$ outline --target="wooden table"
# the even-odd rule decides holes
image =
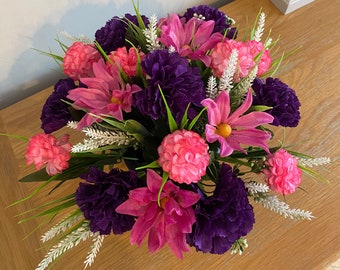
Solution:
[[[140,248],[129,245],[129,234],[107,237],[92,269],[217,269],[257,269],[296,270],[325,269],[327,265],[340,258],[340,216],[339,212],[340,194],[339,168],[335,162],[328,167],[334,174],[323,172],[330,180],[330,184],[319,183],[305,176],[302,185],[306,192],[300,190],[286,198],[287,203],[294,207],[312,211],[316,218],[312,221],[297,221],[287,220],[255,204],[256,222],[254,230],[247,236],[249,247],[242,256],[226,254],[220,256],[193,252],[185,254],[184,260],[177,260],[167,248],[153,255],[149,254],[146,245]],[[302,120],[300,126],[294,129],[287,129],[287,144],[299,141],[298,150],[318,156],[328,156],[338,163],[340,154],[339,137],[340,45],[340,2],[333,0],[318,0],[307,6],[288,15],[283,15],[268,1],[236,0],[220,9],[236,20],[240,24],[241,34],[246,25],[246,17],[252,23],[261,7],[267,15],[267,30],[272,29],[272,38],[281,37],[279,52],[288,51],[300,45],[304,47],[287,60],[277,76],[296,90],[302,104]],[[1,212],[0,234],[1,246],[0,269],[33,269],[44,256],[46,249],[37,250],[40,246],[39,237],[50,226],[44,226],[35,232],[26,240],[22,240],[38,223],[34,221],[18,225],[14,215],[49,200],[49,196],[44,193],[37,197],[16,207],[6,208],[10,203],[30,193],[38,185],[18,183],[17,179],[33,170],[32,167],[26,168],[23,156],[25,143],[15,139],[0,136]],[[51,91],[49,88],[1,111],[0,131],[29,137],[39,132],[39,118],[42,104]],[[83,269],[82,264],[88,250],[89,242],[74,249],[57,262],[55,269]],[[74,188],[75,183],[64,187],[68,189]]]

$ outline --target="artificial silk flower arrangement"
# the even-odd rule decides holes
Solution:
[[[50,184],[56,183],[51,192],[67,181],[79,181],[79,186],[74,192],[47,204],[48,209],[36,215],[54,218],[64,212],[68,213],[41,237],[44,243],[58,236],[59,242],[51,248],[36,269],[45,269],[56,259],[83,240],[93,238],[93,244],[85,261],[85,267],[91,265],[106,235],[130,232],[131,244],[141,245],[146,237],[151,254],[167,245],[178,259],[192,247],[203,253],[223,254],[229,250],[233,253],[242,253],[247,244],[245,236],[252,230],[255,221],[253,208],[250,202],[258,203],[285,217],[310,220],[313,216],[311,212],[292,208],[278,198],[293,193],[301,183],[302,171],[314,176],[315,172],[309,167],[330,162],[328,158],[313,158],[291,150],[282,143],[272,148],[268,144],[274,135],[270,126],[296,127],[300,119],[300,103],[294,90],[274,76],[284,56],[275,59],[271,49],[278,43],[269,37],[262,41],[265,19],[265,15],[261,12],[246,39],[238,40],[238,29],[233,26],[233,20],[215,8],[202,5],[187,9],[183,15],[173,14],[161,19],[141,15],[135,6],[136,15],[126,14],[122,17],[114,17],[95,33],[95,41],[80,37],[69,46],[57,40],[64,51],[64,56],[51,55],[60,65],[67,77],[58,81],[42,109],[41,118],[43,132],[28,139],[26,155],[27,164],[34,164],[38,171],[22,178],[21,182],[42,181],[42,186],[37,191]],[[72,145],[67,134],[57,139],[52,133],[62,128],[71,128],[85,133],[86,139]]]

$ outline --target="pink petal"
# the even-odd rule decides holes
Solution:
[[[228,92],[222,90],[216,98],[216,103],[218,107],[221,117],[219,122],[215,123],[217,124],[224,123],[228,123],[228,117],[230,113],[230,98]]]
[[[221,136],[220,137],[217,133],[216,135],[216,127],[212,126],[208,124],[205,127],[205,132],[206,138],[209,143],[212,143],[219,139]]]
[[[244,115],[239,118],[234,120],[232,123],[233,127],[234,126],[249,128],[254,128],[258,126],[272,122],[274,118],[273,116],[267,113],[263,112],[251,112],[251,113]]]
[[[235,140],[241,143],[253,146],[257,146],[261,147],[268,152],[269,152],[268,146],[267,144],[267,140],[271,138],[271,135],[267,132],[255,129],[248,129],[244,130],[234,130],[230,136],[231,137]]]
[[[147,170],[147,183],[148,189],[153,193],[157,193],[158,195],[159,190],[161,187],[162,181],[162,177],[155,172],[154,170],[148,169]]]
[[[234,124],[232,123],[241,115],[247,111],[250,107],[252,103],[252,94],[250,90],[247,93],[246,97],[244,101],[230,116],[228,120],[229,125],[230,124]]]
[[[186,208],[190,207],[196,203],[197,203],[200,198],[199,194],[195,193],[195,192],[183,190],[181,190],[183,189],[179,190],[175,196],[176,201],[180,204],[181,207]]]
[[[156,215],[154,219],[146,220],[145,220],[143,216],[138,218],[135,223],[131,231],[130,240],[131,245],[136,244],[139,246],[141,245],[145,237],[150,230],[154,223],[158,214],[158,212],[155,212]]]
[[[165,215],[161,215],[160,219],[159,219],[157,224],[150,229],[148,240],[148,247],[150,252],[153,253],[158,250],[162,248],[165,244],[166,243],[165,230],[166,230],[165,225]]]
[[[211,20],[203,23],[199,26],[194,36],[194,44],[199,46],[200,45],[208,41],[213,30],[215,23],[215,22]]]
[[[207,107],[208,117],[208,121],[210,125],[212,125],[217,126],[220,122],[221,124],[221,115],[218,107],[216,103],[212,99],[208,98],[201,101],[201,103],[202,105],[206,107]]]

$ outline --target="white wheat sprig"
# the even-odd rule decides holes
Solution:
[[[234,49],[233,49],[229,58],[227,67],[225,69],[220,80],[219,85],[219,89],[220,91],[225,90],[229,93],[233,86],[233,79],[236,69],[238,61],[238,50]]]
[[[242,238],[240,238],[234,242],[230,250],[231,250],[231,254],[236,254],[236,253],[240,255],[242,255],[242,254],[244,251],[248,246],[247,240],[246,239],[241,237]]]
[[[329,157],[321,157],[317,158],[299,158],[298,160],[300,165],[311,168],[317,166],[322,166],[330,163],[331,161]]]
[[[157,26],[158,20],[156,15],[152,15],[149,20],[149,23],[148,27],[143,30],[143,34],[145,35],[147,44],[147,49],[150,51],[152,51],[160,48],[160,44],[157,39],[158,38],[157,31]]]
[[[42,242],[46,242],[54,237],[59,234],[66,231],[67,229],[71,228],[74,224],[82,219],[83,219],[83,214],[82,212],[78,212],[80,213],[74,215],[72,214],[66,217],[61,221],[55,225],[41,236],[41,240]]]
[[[212,76],[210,76],[208,80],[206,90],[206,94],[208,98],[215,99],[215,98],[217,95],[218,90],[217,88],[217,84],[216,77]]]
[[[93,245],[92,243],[91,248],[84,262],[85,265],[84,268],[85,269],[93,264],[94,260],[98,253],[103,243],[105,236],[106,235],[100,235],[100,233],[98,232],[96,233],[95,233],[92,240],[93,240]]]
[[[64,37],[68,39],[72,42],[81,42],[85,44],[93,44],[93,41],[85,35],[82,34],[77,36],[74,36],[64,31],[61,32],[61,33]]]
[[[262,35],[263,35],[265,23],[265,13],[263,12],[261,12],[259,18],[257,28],[255,31],[253,39],[255,41],[260,42],[261,40]]]
[[[247,182],[246,181],[245,186],[250,194],[250,195],[254,195],[260,193],[265,193],[269,192],[269,186],[265,184],[256,182],[254,181],[250,181],[252,182]]]
[[[276,195],[271,195],[267,196],[264,196],[254,197],[255,202],[259,202],[261,203],[263,207],[270,209],[272,211],[277,213],[286,218],[288,217],[292,219],[296,219],[298,220],[303,219],[310,220],[314,217],[310,211],[307,211],[299,209],[291,209],[288,204],[284,202],[279,200]]]
[[[90,230],[88,224],[88,222],[84,222],[80,227],[73,231],[64,238],[56,245],[51,248],[44,258],[39,264],[36,269],[37,270],[43,270],[47,268],[49,264],[59,257],[67,251],[76,246],[81,242],[84,241],[93,236],[93,234]]]

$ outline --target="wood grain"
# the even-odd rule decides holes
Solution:
[[[313,155],[331,157],[335,162],[328,167],[333,173],[323,172],[330,180],[330,184],[319,183],[305,176],[301,187],[308,192],[300,190],[286,198],[287,203],[294,207],[312,211],[316,218],[312,221],[297,221],[287,220],[255,204],[256,222],[254,229],[248,236],[249,247],[243,256],[225,254],[220,256],[193,252],[186,253],[183,260],[177,260],[167,248],[150,255],[145,244],[141,247],[130,246],[128,234],[107,237],[92,269],[182,269],[257,269],[296,270],[325,269],[327,265],[340,258],[340,219],[339,208],[340,204],[339,157],[339,118],[340,100],[339,96],[340,46],[340,2],[336,0],[318,0],[288,15],[283,15],[267,0],[258,1],[236,0],[220,9],[236,20],[240,25],[240,36],[244,33],[246,18],[252,23],[260,8],[267,14],[267,30],[272,29],[272,38],[280,37],[278,54],[302,45],[303,47],[285,62],[277,76],[296,90],[302,104],[301,112],[302,120],[298,128],[286,130],[286,144],[299,143],[295,149]],[[26,239],[22,240],[38,223],[33,221],[18,225],[15,215],[50,199],[46,192],[16,207],[5,208],[11,203],[32,192],[38,185],[18,183],[17,179],[31,171],[32,167],[26,167],[23,157],[25,143],[14,139],[0,136],[0,173],[2,186],[0,190],[1,205],[0,242],[1,240],[0,269],[33,269],[44,256],[46,249],[40,250],[39,236],[50,226],[43,226]],[[30,137],[39,131],[39,118],[42,104],[51,91],[51,87],[39,93],[1,111],[0,131]],[[84,243],[59,260],[54,269],[81,269],[88,250],[89,243]],[[78,183],[70,183],[57,192],[71,192]],[[277,139],[282,138],[280,133]]]

